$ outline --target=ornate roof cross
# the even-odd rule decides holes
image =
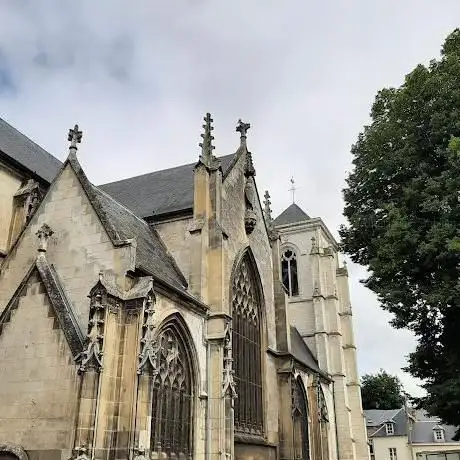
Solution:
[[[205,124],[202,125],[204,132],[201,136],[203,140],[199,145],[202,149],[202,153],[200,159],[206,166],[210,166],[212,157],[212,151],[216,148],[211,144],[214,139],[211,133],[214,129],[212,125],[213,120],[208,112],[204,118]]]
[[[289,190],[292,194],[292,199],[293,205],[295,202],[295,193],[296,189],[295,185],[295,181],[293,177],[292,176],[290,180],[291,184],[291,188]]]
[[[240,137],[241,145],[246,145],[247,132],[250,128],[250,123],[244,123],[240,118],[237,125],[236,130],[236,131],[240,133]]]
[[[47,250],[47,246],[49,238],[53,235],[53,231],[45,222],[36,233],[36,234],[39,239],[39,246],[38,251],[42,253],[46,252]]]
[[[79,129],[78,124],[76,124],[73,129],[69,129],[68,140],[69,141],[71,142],[70,149],[77,149],[77,143],[81,143],[82,135],[82,131],[79,131]]]

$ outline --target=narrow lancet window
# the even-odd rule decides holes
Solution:
[[[292,249],[288,248],[283,251],[282,258],[282,281],[285,288],[289,296],[299,296],[298,280],[297,259],[296,253]]]
[[[294,458],[305,460],[310,460],[309,433],[308,425],[309,419],[307,400],[303,385],[300,380],[300,377],[293,380],[292,390],[293,392],[293,411],[292,415],[293,419],[294,441]]]

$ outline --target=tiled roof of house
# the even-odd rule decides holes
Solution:
[[[367,425],[370,437],[403,436],[408,436],[408,418],[404,408],[389,410],[364,410]],[[441,428],[444,432],[444,442],[454,442],[453,438],[457,429],[452,426],[440,424],[439,418],[429,416],[425,411],[417,410],[412,415],[414,421],[412,427],[411,435],[412,443],[434,443],[434,428]],[[385,422],[394,421],[394,435],[386,435]]]
[[[0,118],[0,154],[7,156],[14,164],[26,169],[50,184],[62,166],[61,162],[23,134],[18,131],[4,120]]]

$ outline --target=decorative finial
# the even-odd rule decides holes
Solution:
[[[204,132],[201,136],[203,140],[199,145],[202,149],[202,153],[200,157],[201,162],[207,166],[210,166],[212,158],[213,157],[212,152],[215,148],[212,144],[214,138],[211,133],[214,129],[212,125],[213,120],[210,113],[207,113],[204,119],[205,124],[202,125]]]
[[[81,143],[82,135],[82,131],[79,131],[79,129],[78,124],[76,124],[73,129],[69,129],[68,139],[71,143],[69,148],[72,149],[77,150],[77,143]]]
[[[250,128],[250,123],[245,123],[240,119],[239,119],[237,124],[236,131],[240,133],[240,141],[242,146],[246,146],[247,132]]]
[[[291,184],[291,188],[289,190],[292,194],[292,199],[293,205],[295,202],[295,193],[296,189],[295,185],[295,181],[293,177],[292,176],[290,180]]]
[[[271,223],[272,222],[272,218],[270,204],[271,206],[270,196],[268,190],[266,190],[264,196],[264,213],[267,224]]]
[[[45,223],[42,226],[36,233],[39,239],[39,246],[38,251],[42,253],[46,252],[47,250],[47,246],[48,240],[54,233],[52,229]]]

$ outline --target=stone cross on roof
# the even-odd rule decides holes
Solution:
[[[82,135],[82,131],[79,131],[78,123],[77,125],[76,123],[73,129],[69,129],[68,137],[68,141],[72,142],[71,143],[70,148],[76,150],[77,148],[77,143],[81,143]]]
[[[237,125],[236,130],[236,131],[240,133],[241,146],[242,145],[246,145],[247,132],[250,128],[250,123],[244,123],[240,118]]]
[[[55,233],[53,231],[45,222],[39,229],[36,233],[37,236],[39,240],[39,245],[38,250],[41,254],[47,251],[47,246],[49,238]]]
[[[211,144],[214,139],[211,133],[214,129],[212,125],[213,120],[208,112],[204,118],[205,124],[202,125],[204,132],[201,136],[203,140],[199,145],[202,149],[202,153],[200,159],[205,165],[209,165],[212,158],[212,151],[216,148]]]

